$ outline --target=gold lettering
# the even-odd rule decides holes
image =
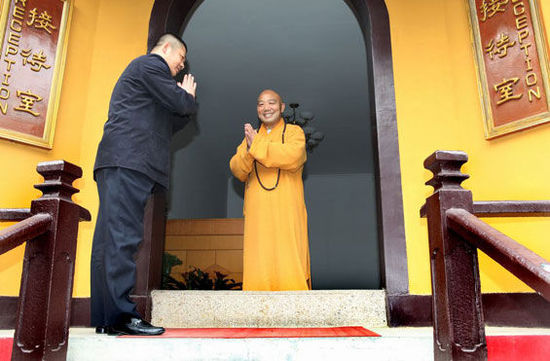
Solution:
[[[4,57],[4,61],[8,64],[7,67],[7,71],[11,71],[11,66],[16,63],[16,61],[11,59],[5,58]]]
[[[513,93],[513,87],[519,80],[519,78],[516,77],[508,79],[504,79],[501,83],[494,85],[494,90],[499,93],[500,99],[497,103],[498,106],[508,101],[517,99],[521,98],[523,94],[519,94],[515,95]]]
[[[525,60],[525,61],[527,65],[527,71],[531,71],[533,70],[531,62],[531,58],[527,57]]]
[[[10,94],[10,92],[8,88],[3,87],[1,88],[0,89],[0,99],[8,100],[7,99],[9,98]]]
[[[29,21],[28,19],[27,21],[27,25],[33,25],[37,17],[37,10],[38,9],[34,8],[33,9],[29,11],[30,17]]]
[[[504,58],[507,54],[507,49],[513,46],[517,42],[513,41],[511,42],[509,37],[502,32],[496,42],[492,38],[489,43],[485,48],[485,52],[488,53],[492,61],[494,59],[494,55],[498,54],[499,58]]]
[[[10,92],[8,88],[3,87],[1,88],[0,89],[0,98],[6,100],[9,98]],[[0,105],[0,110],[5,116],[7,112],[7,102],[1,102]]]
[[[15,4],[20,3],[22,3],[23,7],[26,7],[26,1],[28,0],[15,0]]]
[[[38,53],[32,53],[32,49],[21,49],[21,55],[23,58],[23,67],[27,64],[31,64],[31,70],[36,71],[34,72],[38,72],[43,68],[48,69],[52,66],[45,64],[47,57],[41,49]],[[28,60],[31,55],[32,54],[32,60]]]
[[[16,111],[26,112],[36,117],[40,115],[40,113],[33,111],[32,107],[34,106],[35,102],[40,102],[43,98],[33,93],[29,90],[25,92],[23,91],[17,90],[17,97],[21,98],[21,104],[13,109]]]
[[[39,16],[37,13],[37,9],[33,8],[30,12],[30,18],[27,22],[27,25],[31,26],[32,24],[37,29],[43,29],[50,34],[52,30],[57,29],[57,27],[52,24],[52,16],[47,13],[47,11],[43,11]]]
[[[523,29],[519,31],[518,32],[518,40],[520,44],[523,44],[523,40],[527,38],[529,35],[529,29]]]
[[[527,58],[528,56],[529,58],[529,48],[532,44],[531,43],[527,43],[522,45],[521,44],[520,49],[524,50],[524,52]]]
[[[18,32],[20,32],[22,31],[22,27],[23,23],[21,21],[14,19],[12,19],[10,26],[11,30]],[[19,25],[19,28],[17,28],[13,25],[15,24]]]
[[[533,86],[537,84],[537,77],[535,73],[534,72],[530,72],[532,73],[527,74],[525,78],[526,83],[529,87]]]
[[[21,35],[13,32],[10,32],[8,39],[8,43],[9,43],[17,47],[19,47],[19,41],[21,37]]]
[[[521,16],[516,18],[516,28],[519,30],[523,29],[527,27],[528,27],[528,23],[527,16],[525,15]]]
[[[525,7],[523,3],[519,3],[513,6],[514,12],[515,15],[517,16],[521,15],[525,13]],[[521,8],[521,10],[519,11],[516,9]]]
[[[508,4],[509,0],[483,0],[479,8],[481,12],[481,17],[482,15],[481,21],[484,22],[489,18],[493,17],[497,12],[505,12],[505,5]]]
[[[534,89],[530,88],[528,91],[529,102],[532,102],[533,100],[533,94],[537,99],[541,100],[540,87],[537,86],[536,91]]]
[[[11,76],[11,74],[9,73],[4,73],[4,82],[3,80],[2,84],[8,86],[9,84],[9,79]]]
[[[26,10],[17,6],[15,6],[13,12],[13,18],[19,19],[20,20],[24,20],[25,11]]]
[[[16,55],[18,53],[18,49],[12,45],[8,45],[6,49],[5,56],[12,55]]]

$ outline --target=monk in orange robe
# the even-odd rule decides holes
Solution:
[[[246,182],[243,213],[245,218],[244,224],[243,290],[311,290],[307,221],[302,178],[303,167],[306,160],[305,136],[303,131],[298,125],[286,124],[282,116],[285,106],[279,94],[271,90],[264,90],[259,96],[257,102],[257,114],[262,123],[257,131],[249,124],[244,124],[244,138],[230,162],[232,174],[241,181]]]

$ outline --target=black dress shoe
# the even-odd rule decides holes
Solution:
[[[161,327],[157,327],[152,325],[148,322],[140,318],[136,317],[128,317],[125,321],[117,323],[113,326],[109,327],[108,332],[109,335],[129,335],[150,336],[159,335],[165,332],[165,329]]]
[[[98,334],[107,334],[109,331],[109,326],[99,326],[95,328],[95,333]]]

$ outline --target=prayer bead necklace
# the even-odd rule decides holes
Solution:
[[[265,187],[261,181],[259,175],[257,168],[257,163],[255,159],[254,161],[254,166],[256,177],[260,185],[263,189],[267,191],[271,191],[277,188],[279,182],[281,170],[279,167],[278,170],[276,182],[274,186],[270,188]],[[284,122],[284,126],[282,134],[282,144],[284,144],[284,137],[286,130],[287,124],[288,123]]]

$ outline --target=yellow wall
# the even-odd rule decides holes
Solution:
[[[75,0],[69,40],[68,52],[53,149],[45,150],[0,139],[0,165],[3,170],[0,179],[0,208],[28,208],[32,200],[40,196],[40,192],[33,189],[33,185],[43,181],[35,171],[36,163],[47,160],[64,159],[83,167],[84,177],[74,183],[82,192],[74,196],[73,200],[88,209],[95,219],[98,203],[96,190],[92,175],[95,152],[106,120],[109,98],[115,82],[130,60],[145,52],[149,18],[153,0]],[[94,222],[80,223],[77,254],[74,293],[77,297],[89,297],[89,266]],[[0,257],[0,296],[18,295],[24,247],[19,247]]]
[[[423,160],[435,150],[462,150],[468,153],[470,161],[461,169],[472,177],[462,185],[473,192],[474,200],[521,200],[550,199],[550,188],[548,182],[550,178],[550,123],[490,141],[484,140],[483,125],[469,26],[466,0],[386,0],[390,17],[396,93],[397,113],[403,188],[405,223],[410,281],[410,292],[414,294],[430,293],[428,246],[426,220],[418,217],[419,208],[433,189],[423,184],[431,177],[431,173],[423,168]],[[550,220],[541,218],[519,219],[487,219],[490,224],[550,260],[550,246],[547,235],[550,228]],[[480,259],[483,292],[527,292],[532,291],[483,254]],[[540,1],[545,23],[550,25],[550,1]]]
[[[430,291],[426,221],[418,217],[418,210],[432,190],[423,184],[431,175],[422,166],[423,160],[436,149],[465,150],[471,158],[462,171],[473,175],[463,186],[473,191],[475,200],[522,199],[550,199],[550,168],[547,163],[550,158],[550,124],[489,141],[484,140],[483,127],[467,14],[467,0],[387,0],[391,26],[406,231],[411,293],[424,294]],[[82,192],[73,197],[75,201],[89,209],[94,217],[97,211],[97,195],[92,170],[96,149],[106,117],[110,93],[118,76],[131,59],[145,52],[149,17],[153,0],[76,0],[70,35],[66,68],[53,150],[44,150],[0,139],[0,165],[4,170],[0,179],[0,207],[26,208],[40,193],[31,187],[42,179],[34,170],[37,162],[62,158],[80,165],[84,171],[84,177],[75,184]],[[550,260],[550,250],[545,231],[550,229],[550,219],[490,219],[491,224]],[[81,223],[78,244],[74,294],[78,297],[89,297],[89,261],[94,222]],[[482,255],[481,261],[483,291],[530,291],[527,287]],[[19,247],[0,257],[0,296],[18,295],[23,248]],[[550,24],[550,2],[541,0],[545,23]]]

